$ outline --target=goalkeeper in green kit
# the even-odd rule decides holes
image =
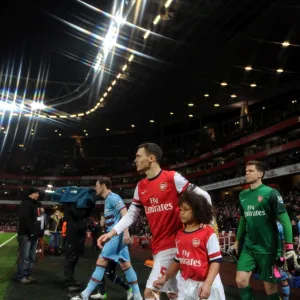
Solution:
[[[249,282],[253,269],[258,271],[259,278],[264,281],[264,287],[269,300],[280,300],[277,285],[278,281],[274,273],[275,267],[285,259],[290,268],[293,268],[296,257],[292,243],[292,227],[281,196],[278,191],[262,184],[262,179],[264,175],[265,171],[264,165],[258,161],[249,161],[246,165],[246,182],[250,184],[250,188],[241,192],[239,197],[240,211],[240,220],[235,243],[231,248],[238,254],[239,240],[245,235],[245,244],[240,254],[237,266],[236,282],[238,286],[240,294],[242,300],[250,300],[254,299]],[[277,254],[281,244],[276,223],[277,220],[282,224],[285,243],[285,258],[279,258]]]

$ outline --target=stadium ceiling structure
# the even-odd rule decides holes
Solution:
[[[10,120],[17,119],[23,124],[27,122],[45,122],[49,124],[64,124],[68,127],[81,126],[104,132],[108,127],[118,131],[134,130],[157,124],[161,125],[209,116],[213,119],[217,114],[239,108],[245,101],[249,103],[268,100],[281,95],[284,101],[296,101],[292,98],[284,99],[286,93],[298,90],[299,73],[297,61],[300,49],[300,4],[294,0],[263,1],[185,0],[112,0],[98,1],[67,0],[60,2],[44,1],[36,6],[17,7],[13,10],[2,11],[1,25],[11,29],[4,34],[0,75],[0,116],[3,122],[6,115]]]

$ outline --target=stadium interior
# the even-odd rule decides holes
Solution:
[[[127,207],[131,204],[136,185],[144,176],[136,171],[134,161],[138,145],[145,142],[157,143],[163,149],[162,169],[175,170],[211,195],[219,231],[219,240],[224,258],[220,268],[227,299],[239,299],[235,278],[236,262],[227,252],[234,242],[239,220],[239,193],[249,187],[245,181],[245,164],[249,161],[258,160],[264,162],[267,170],[263,180],[265,184],[278,190],[282,196],[293,228],[294,247],[299,257],[300,191],[300,74],[299,70],[300,32],[300,3],[294,0],[234,0],[230,1],[218,0],[75,0],[53,1],[46,0],[39,3],[21,3],[9,2],[1,12],[0,21],[4,30],[1,43],[0,106],[0,299],[68,299],[68,294],[61,286],[64,248],[57,254],[43,248],[38,254],[35,269],[39,281],[27,287],[14,281],[13,276],[18,254],[17,240],[19,206],[30,186],[44,191],[41,203],[49,218],[57,208],[63,213],[64,208],[51,201],[51,195],[57,188],[71,186],[94,188],[100,175],[112,178],[113,191],[122,197]],[[143,291],[149,272],[144,262],[151,259],[151,233],[145,214],[130,227],[132,243],[130,252]],[[86,237],[86,250],[77,267],[79,281],[87,283],[98,254],[93,247],[91,232],[95,226],[102,227],[104,208],[104,199],[98,199],[90,219]],[[300,269],[290,273],[291,300],[300,299]],[[108,299],[126,299],[120,288],[107,283]],[[262,281],[253,278],[251,282],[257,299],[265,299]],[[48,245],[50,239],[46,234],[43,245]]]

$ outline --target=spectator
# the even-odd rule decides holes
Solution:
[[[40,232],[39,237],[41,237],[41,239],[44,235],[44,233],[46,229],[48,226],[48,218],[46,212],[45,214],[45,209],[42,207],[40,207],[38,211],[38,217],[39,215],[38,219],[40,222]]]
[[[28,192],[28,196],[21,202],[19,212],[19,222],[18,235],[17,239],[19,244],[19,250],[20,256],[18,262],[18,266],[17,273],[16,277],[20,283],[24,284],[28,284],[36,281],[36,279],[31,276],[31,273],[35,258],[38,241],[38,236],[40,232],[40,224],[38,221],[38,211],[37,202],[39,198],[39,190],[34,188],[30,188]]]
[[[62,228],[62,216],[60,211],[59,210],[55,210],[55,212],[52,216],[51,214],[49,225],[50,237],[50,242],[51,252],[57,254],[59,254],[60,248],[60,239]]]

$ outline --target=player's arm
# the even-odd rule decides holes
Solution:
[[[133,204],[131,204],[128,211],[127,212],[122,218],[114,227],[108,234],[108,235],[110,238],[116,235],[118,235],[125,231],[124,230],[129,228],[137,219],[140,214],[140,208],[137,207]]]
[[[166,282],[170,279],[175,277],[180,269],[180,262],[178,254],[179,252],[177,248],[176,254],[174,260],[170,266],[162,276],[153,283],[153,287],[157,289],[161,289]]]
[[[189,191],[205,197],[210,204],[211,206],[212,204],[212,203],[210,195],[205,191],[199,187],[191,183],[185,178],[180,174],[176,172],[174,172],[174,181],[178,194],[180,194],[186,191],[186,190],[190,190]]]
[[[177,236],[175,241],[176,245],[176,254],[174,258],[174,260],[170,266],[167,270],[165,276],[166,281],[170,279],[175,277],[178,272],[180,268],[180,259],[179,255],[180,251],[177,246],[179,242]]]
[[[123,212],[122,218],[114,227],[112,231],[116,234],[112,234],[114,235],[118,235],[120,234],[130,227],[138,218],[141,212],[142,206],[142,204],[139,198],[138,185],[137,185],[134,192],[134,197],[132,203],[129,208],[129,210],[124,213]]]
[[[284,262],[284,261],[283,257],[284,258],[286,254],[285,247],[285,241],[284,239],[282,226],[280,222],[278,223],[277,224],[278,232],[281,243],[281,250],[282,248],[281,257],[279,259],[278,265],[281,266],[282,266]]]
[[[208,238],[206,245],[207,252],[209,260],[209,268],[207,277],[204,282],[202,286],[199,288],[198,295],[200,299],[207,299],[210,297],[211,291],[211,287],[215,279],[219,272],[220,268],[220,264],[222,261],[222,257],[219,242],[217,237],[215,233],[212,233]]]
[[[210,297],[211,291],[211,287],[215,279],[219,272],[220,268],[220,263],[216,262],[211,262],[213,263],[210,263],[208,274],[206,279],[203,284],[199,289],[198,293],[199,299],[207,299]]]
[[[244,216],[240,216],[236,238],[236,242],[240,243],[238,242],[245,236],[246,232],[246,221]]]
[[[269,202],[271,207],[273,211],[277,216],[278,221],[282,224],[283,234],[285,242],[285,259],[287,263],[289,269],[294,269],[294,267],[297,263],[297,258],[293,248],[293,241],[292,226],[288,215],[285,208],[282,197],[277,190],[273,189],[270,193],[269,198]]]
[[[158,279],[153,282],[153,287],[157,289],[161,289],[168,280],[175,277],[177,274],[180,268],[180,264],[174,258],[174,260],[170,266],[167,270],[165,274]]]
[[[140,214],[142,207],[138,194],[138,186],[137,186],[134,193],[134,198],[132,203],[129,208],[129,209],[126,213],[110,232],[99,237],[98,241],[98,245],[101,249],[103,247],[103,243],[104,243],[112,238],[113,236],[121,234],[124,230],[129,228],[138,218]]]
[[[286,212],[278,215],[277,217],[283,228],[283,232],[284,238],[286,244],[291,244],[293,243],[293,239],[292,228],[289,216],[288,216],[287,212]]]
[[[283,255],[285,254],[285,242],[283,232],[282,226],[280,226],[281,224],[280,222],[280,225],[278,227],[279,236],[281,241],[281,244]]]
[[[289,248],[293,249],[293,244],[292,246],[293,240],[292,228],[291,224],[290,219],[286,211],[282,197],[277,190],[273,189],[270,194],[270,199],[269,199],[271,207],[276,215],[278,220],[281,224],[283,229],[283,234],[286,246],[286,251]]]
[[[131,243],[130,242],[130,237],[129,230],[127,227],[124,231],[124,242],[127,244]],[[127,212],[127,209],[125,205],[121,210],[120,213],[122,217],[122,218],[126,216]]]
[[[168,281],[170,279],[174,278],[177,274],[180,268],[179,260],[178,262],[175,258],[174,260],[170,266],[167,270],[165,275],[166,277],[166,281]]]

